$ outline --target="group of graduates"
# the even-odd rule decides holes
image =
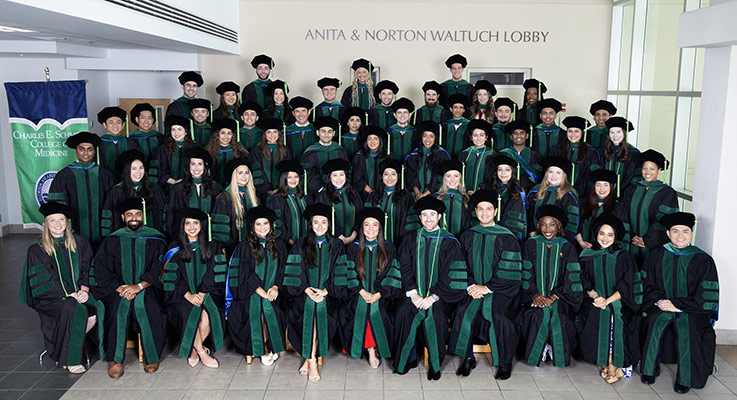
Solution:
[[[168,329],[181,340],[177,352],[193,366],[219,367],[212,353],[221,348],[227,331],[237,352],[271,366],[289,346],[305,359],[299,373],[316,383],[320,378],[317,361],[334,345],[353,358],[366,357],[371,368],[378,368],[382,359],[393,358],[393,372],[403,375],[418,364],[418,349],[426,348],[429,380],[438,380],[446,351],[464,357],[456,373],[467,377],[476,365],[473,344],[488,344],[497,379],[509,379],[515,357],[536,366],[547,360],[563,368],[575,357],[601,366],[601,377],[611,384],[630,373],[639,360],[643,383],[653,384],[661,362],[677,362],[676,392],[703,387],[713,368],[718,290],[717,270],[712,257],[691,244],[696,217],[679,211],[675,190],[657,178],[668,162],[655,150],[640,152],[626,140],[633,124],[616,114],[615,105],[601,99],[590,106],[594,124],[580,116],[568,116],[557,126],[561,102],[543,96],[547,86],[534,78],[524,82],[523,105],[497,95],[494,85],[484,80],[472,84],[462,79],[467,60],[457,53],[446,60],[452,79],[424,84],[424,105],[416,109],[411,99],[394,99],[399,89],[392,81],[371,82],[372,62],[360,58],[353,63],[354,79],[338,102],[339,79],[326,77],[317,81],[325,100],[316,105],[302,96],[287,98],[287,83],[269,79],[275,63],[266,54],[252,60],[258,78],[242,89],[232,81],[219,84],[220,106],[195,97],[204,80],[197,72],[184,72],[179,78],[184,95],[168,106],[164,135],[154,130],[157,111],[148,104],[137,104],[129,114],[117,107],[107,107],[97,115],[107,134],[79,133],[66,139],[78,160],[57,173],[41,213],[45,216],[42,235],[28,250],[19,299],[38,311],[49,355],[74,373],[80,373],[86,333],[95,329],[100,356],[109,362],[109,376],[121,377],[127,337],[139,333],[146,373],[156,371]],[[129,118],[139,129],[125,134]]]

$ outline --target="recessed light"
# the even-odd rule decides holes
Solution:
[[[19,28],[0,25],[0,32],[11,33],[24,33],[37,32],[37,31]]]

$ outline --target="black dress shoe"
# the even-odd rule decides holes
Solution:
[[[406,367],[405,368],[405,372],[400,372],[396,369],[392,372],[399,375],[403,375],[407,374],[410,370],[417,367],[418,365],[418,363],[416,359],[415,361],[414,361],[407,363]]]
[[[433,369],[429,369],[428,372],[427,376],[428,380],[432,381],[435,380],[439,380],[441,377],[441,372],[439,371],[435,372],[431,370]]]
[[[469,376],[471,372],[471,370],[475,368],[477,364],[476,360],[469,357],[467,357],[459,367],[455,373],[459,376]]]
[[[649,385],[654,384],[656,379],[655,376],[643,375],[641,375],[641,382]]]
[[[511,376],[511,366],[503,366],[498,369],[498,370],[495,376],[496,381],[497,380],[505,380],[510,378]]]
[[[684,386],[676,382],[674,385],[674,391],[677,393],[681,394],[685,394],[689,392],[690,391],[690,387]]]

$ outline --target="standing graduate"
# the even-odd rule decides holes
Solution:
[[[182,88],[183,94],[178,98],[168,105],[166,112],[165,119],[172,115],[189,118],[191,109],[189,105],[189,101],[193,100],[197,94],[198,89],[203,85],[204,81],[201,75],[194,71],[186,71],[179,75],[178,80]]]
[[[534,186],[540,183],[543,173],[541,165],[541,158],[538,152],[527,146],[527,140],[530,136],[531,127],[525,120],[515,120],[506,125],[505,130],[509,136],[513,145],[499,151],[505,154],[518,163],[520,167],[519,173],[517,178],[525,192],[529,192]]]
[[[196,208],[209,215],[212,211],[216,197],[223,191],[222,185],[213,180],[212,171],[212,159],[207,151],[199,147],[194,147],[186,150],[185,155],[189,162],[184,174],[182,181],[172,186],[168,196],[167,219],[168,231],[171,237],[177,237],[176,227],[178,222],[175,217],[178,209],[185,208]]]
[[[317,141],[315,126],[308,120],[313,104],[310,100],[300,96],[289,99],[289,105],[291,109],[292,116],[294,117],[294,123],[286,127],[285,133],[287,146],[292,152],[294,158],[300,160],[305,150],[311,145]]]
[[[109,363],[107,372],[111,378],[118,378],[123,375],[126,344],[130,324],[134,324],[140,333],[140,339],[144,360],[144,372],[151,373],[157,371],[165,339],[165,316],[162,309],[159,277],[161,270],[161,261],[167,245],[161,233],[151,228],[143,226],[143,202],[139,199],[126,199],[119,208],[119,214],[123,220],[125,226],[104,239],[94,258],[94,267],[96,284],[91,287],[93,295],[103,303],[106,311],[104,321],[106,359]]]
[[[407,187],[413,191],[416,200],[436,192],[439,188],[442,177],[438,171],[442,162],[450,159],[448,154],[438,143],[439,125],[431,121],[424,121],[415,133],[413,137],[413,145],[414,151],[405,159]]]
[[[520,110],[520,118],[532,126],[537,126],[540,122],[539,116],[538,102],[544,99],[543,94],[547,92],[547,88],[544,83],[534,78],[523,81],[523,85],[522,85],[525,90],[523,98],[522,107]]]
[[[374,92],[374,84],[372,79],[373,67],[372,63],[368,60],[362,58],[353,61],[351,68],[354,72],[351,86],[347,87],[344,91],[340,102],[347,108],[352,107],[359,107],[368,112],[376,103]]]
[[[74,212],[72,220],[72,227],[79,234],[89,240],[95,249],[102,239],[101,232],[101,222],[102,210],[106,195],[115,183],[115,177],[112,172],[102,168],[95,163],[96,150],[102,141],[98,135],[87,132],[81,132],[67,138],[65,145],[74,150],[77,160],[58,172],[52,181],[48,195],[48,201],[55,201],[70,206]]]
[[[643,310],[647,315],[643,321],[645,334],[641,343],[642,358],[641,363],[641,382],[653,385],[660,367],[659,362],[678,364],[674,389],[679,394],[687,393],[692,388],[700,389],[704,387],[714,368],[716,338],[711,319],[717,319],[719,306],[719,280],[714,259],[698,247],[691,245],[694,232],[695,216],[689,213],[678,212],[663,217],[660,222],[667,230],[670,242],[649,252],[642,273],[646,277],[643,300]]]
[[[349,163],[343,159],[338,158],[330,160],[324,164],[322,171],[325,177],[325,184],[314,197],[314,201],[328,205],[332,207],[334,215],[333,230],[331,234],[339,239],[346,245],[354,241],[357,234],[355,228],[357,214],[363,207],[363,202],[357,190],[353,189],[348,179],[348,174],[350,167]]]
[[[193,140],[197,146],[204,148],[210,141],[212,135],[213,129],[210,123],[210,116],[211,104],[209,100],[203,99],[194,99],[189,102],[189,106],[191,109],[191,118],[193,122],[193,132],[194,138]]]
[[[493,131],[493,135],[489,135],[492,139],[492,146],[496,152],[511,146],[514,144],[506,130],[506,125],[513,121],[515,118],[517,107],[517,103],[506,97],[499,97],[494,103],[495,112],[494,113],[494,122],[492,126]]]
[[[317,383],[320,379],[316,357],[322,357],[328,354],[329,347],[337,327],[339,301],[348,295],[348,284],[355,279],[347,277],[347,264],[343,243],[331,234],[331,218],[332,210],[330,206],[318,203],[306,207],[303,217],[309,222],[306,234],[295,242],[288,257],[284,277],[284,286],[291,299],[287,313],[288,328],[287,332],[289,341],[297,352],[305,361],[299,371],[301,375],[307,375],[310,382]]]
[[[176,215],[178,233],[174,242],[163,258],[161,279],[167,311],[167,318],[180,338],[178,357],[187,357],[188,364],[193,368],[201,362],[207,368],[218,368],[219,363],[210,353],[210,349],[204,346],[205,340],[210,337],[213,353],[223,346],[224,322],[222,317],[223,307],[224,283],[226,279],[227,261],[218,243],[208,237],[208,215],[198,208],[182,208],[177,210]]]
[[[498,154],[490,162],[491,166],[489,174],[488,188],[497,193],[499,197],[496,201],[495,205],[497,212],[497,216],[496,220],[498,224],[510,230],[522,243],[527,236],[527,196],[516,177],[519,166],[515,160],[503,154]]]
[[[457,159],[460,153],[465,147],[465,135],[469,120],[463,117],[470,104],[469,98],[459,94],[454,94],[448,99],[447,104],[453,117],[441,123],[441,136],[440,145],[448,151],[451,159]]]
[[[590,146],[582,139],[588,123],[584,118],[576,116],[567,116],[562,122],[566,126],[565,135],[560,142],[551,149],[551,155],[558,156],[568,159],[573,164],[572,169],[572,174],[569,178],[571,183],[578,193],[584,194],[588,192],[591,180],[590,177],[592,172],[602,167],[602,163],[598,150]]]
[[[463,55],[455,54],[448,58],[445,62],[446,67],[450,70],[451,78],[443,82],[441,92],[442,99],[449,100],[451,95],[458,94],[463,95],[470,99],[474,94],[474,86],[463,78],[464,71],[467,65],[467,60]],[[449,103],[448,104],[442,103],[449,107],[453,105]]]
[[[307,185],[308,189],[308,193],[315,193],[325,185],[325,180],[322,171],[323,167],[328,160],[342,159],[348,162],[348,157],[345,149],[333,140],[339,127],[339,122],[331,117],[320,117],[315,120],[313,125],[317,133],[318,138],[318,142],[310,145],[304,151],[301,161],[307,172],[308,180]],[[347,169],[346,174],[350,171]]]
[[[621,220],[610,214],[595,218],[593,229],[595,236],[593,247],[582,250],[580,257],[583,287],[587,296],[583,300],[580,315],[582,322],[582,328],[578,335],[581,355],[584,360],[601,366],[601,376],[610,385],[625,376],[624,371],[636,362],[638,337],[639,304],[642,300],[642,285],[638,268],[630,254],[619,246],[625,234],[625,228]]]
[[[274,234],[290,247],[292,246],[297,239],[305,234],[306,225],[302,216],[305,208],[308,203],[309,197],[303,188],[306,188],[301,177],[303,176],[304,169],[300,163],[295,160],[286,160],[279,163],[276,168],[280,174],[276,192],[268,197],[266,203],[267,207],[275,211],[277,219],[274,225]]]
[[[275,118],[269,118],[262,121],[260,125],[264,132],[260,139],[259,144],[250,151],[248,158],[248,162],[253,169],[255,181],[260,181],[256,186],[257,194],[261,200],[265,200],[268,195],[275,193],[278,186],[279,172],[276,167],[282,161],[291,159],[291,153],[284,143],[282,132],[284,128],[283,122]]]
[[[285,244],[274,235],[273,224],[277,219],[274,211],[264,206],[257,206],[249,210],[246,217],[249,228],[244,241],[240,242],[233,252],[228,269],[228,278],[226,300],[229,331],[237,352],[244,355],[260,357],[262,364],[268,366],[273,364],[279,357],[279,353],[285,350],[286,316],[282,306],[281,290],[283,286],[284,273],[288,253]]]
[[[402,164],[398,161],[392,158],[387,158],[380,164],[379,171],[379,182],[376,188],[369,197],[370,204],[374,207],[380,208],[387,216],[384,239],[394,244],[397,249],[402,240],[410,228],[407,222],[408,213],[414,202],[413,197],[403,186],[402,179]]]
[[[556,123],[556,119],[562,108],[562,104],[557,100],[553,98],[548,98],[538,102],[538,106],[540,123],[534,126],[534,130],[531,134],[531,143],[530,147],[539,153],[543,158],[551,154],[551,149],[561,141],[561,128]]]
[[[424,96],[424,105],[417,110],[413,117],[412,125],[417,126],[425,121],[432,121],[438,124],[450,118],[451,118],[450,112],[441,104],[442,97],[442,86],[435,81],[428,81],[423,84],[422,89]]]
[[[581,222],[579,226],[579,232],[576,236],[576,241],[582,249],[591,248],[596,241],[596,235],[593,222],[599,217],[610,214],[624,222],[628,220],[627,212],[623,205],[617,199],[617,190],[616,188],[618,176],[613,172],[605,169],[600,169],[593,172],[590,177],[593,187],[586,198],[581,201],[582,205],[581,210]],[[623,249],[629,249],[629,225],[625,224],[625,230],[621,235],[625,242],[619,244]]]
[[[480,188],[486,180],[485,172],[486,172],[490,163],[493,150],[488,144],[492,132],[492,128],[490,124],[484,120],[474,119],[467,125],[465,143],[471,143],[472,145],[461,152],[457,158],[463,165],[463,171],[464,185],[466,189],[471,194]]]
[[[214,162],[214,167],[212,171],[215,181],[225,186],[230,182],[230,177],[225,174],[225,169],[227,164],[234,159],[241,159],[246,160],[249,155],[248,152],[237,139],[237,125],[234,120],[226,118],[216,119],[212,124],[213,134],[206,148]]]
[[[366,125],[367,117],[367,113],[359,107],[352,107],[343,111],[342,115],[341,124],[338,129],[338,144],[342,146],[345,150],[350,161],[352,161],[356,153],[361,150],[358,142]]]
[[[242,159],[233,159],[226,165],[226,175],[230,178],[228,186],[216,197],[212,212],[212,223],[213,239],[220,241],[228,252],[238,243],[245,239],[247,231],[247,225],[245,219],[246,212],[250,209],[259,205],[251,169],[246,161]]]
[[[239,141],[249,152],[260,143],[263,132],[262,128],[256,125],[257,123],[262,116],[263,110],[257,102],[248,101],[241,104],[238,110],[240,117],[243,122],[239,130]]]
[[[486,80],[478,80],[475,85],[470,108],[470,120],[478,119],[490,123],[494,121],[496,103],[493,98],[497,93],[497,90],[494,84]]]
[[[511,231],[495,223],[498,194],[492,190],[484,189],[473,194],[469,207],[475,211],[479,224],[461,234],[460,239],[467,265],[468,284],[466,301],[456,311],[448,350],[466,358],[456,371],[457,375],[468,376],[477,363],[473,353],[473,344],[478,341],[490,346],[493,366],[499,366],[495,379],[504,380],[511,376],[512,364],[519,337],[518,330],[514,321],[519,310],[520,281],[522,277],[522,260],[520,242]]]
[[[156,110],[148,103],[138,103],[131,109],[130,116],[133,123],[139,128],[128,135],[129,139],[135,141],[137,147],[145,156],[144,165],[148,168],[157,168],[150,163],[155,157],[156,149],[163,143],[164,139],[163,135],[154,129],[157,120],[156,115]],[[189,118],[189,115],[184,116]]]
[[[374,107],[370,109],[368,113],[369,119],[369,124],[375,125],[385,129],[395,124],[396,120],[393,115],[392,105],[399,90],[398,86],[393,82],[389,80],[381,80],[376,86],[374,90],[378,102]]]
[[[609,132],[606,122],[608,119],[616,114],[617,108],[611,102],[604,100],[599,100],[591,104],[589,111],[593,118],[595,123],[595,125],[588,129],[586,134],[585,141],[595,148],[600,148],[604,146]]]
[[[657,222],[665,215],[679,211],[677,194],[672,187],[658,179],[660,172],[665,169],[667,161],[661,153],[651,149],[641,153],[639,158],[641,165],[643,180],[627,188],[623,195],[623,203],[627,211],[631,237],[631,244],[630,251],[641,266],[650,249],[656,248],[666,243],[667,239],[664,227]]]
[[[107,192],[102,210],[101,231],[103,237],[109,236],[113,232],[123,227],[123,223],[118,216],[116,210],[121,202],[129,198],[142,198],[145,205],[145,212],[144,225],[162,232],[166,232],[166,218],[165,213],[166,197],[160,186],[150,182],[144,163],[145,158],[142,152],[135,150],[129,150],[122,153],[116,162],[116,170],[120,177],[120,182],[114,186]]]
[[[251,61],[251,65],[255,70],[257,77],[256,79],[244,87],[241,96],[243,102],[255,102],[262,108],[266,107],[270,101],[270,97],[265,93],[265,89],[268,84],[272,82],[270,76],[275,64],[272,58],[265,54],[255,55]]]
[[[97,114],[98,121],[104,128],[106,132],[101,138],[101,144],[98,158],[100,166],[115,174],[115,161],[121,153],[130,149],[137,149],[137,143],[125,136],[124,130],[126,127],[127,115],[125,111],[118,107],[106,107]]]
[[[568,178],[571,174],[572,165],[569,160],[559,157],[547,157],[543,161],[544,176],[541,183],[532,189],[527,197],[528,213],[528,231],[532,232],[537,229],[538,223],[537,214],[540,207],[544,205],[555,205],[565,212],[567,217],[564,226],[564,237],[575,244],[575,237],[578,232],[580,214],[579,195],[571,185]]]
[[[101,358],[104,354],[103,340],[104,330],[98,326],[98,319],[104,319],[104,309],[101,303],[90,295],[90,267],[93,254],[91,246],[85,238],[72,232],[71,221],[74,211],[68,206],[55,202],[48,202],[40,206],[39,211],[44,217],[41,236],[29,246],[25,260],[19,295],[19,302],[33,308],[39,315],[45,348],[51,358],[71,373],[78,374],[87,371],[82,364],[83,351],[87,333],[97,325],[99,352]]]
[[[291,123],[292,118],[292,114],[289,102],[288,93],[289,92],[287,83],[280,80],[275,80],[268,84],[264,90],[266,96],[270,98],[270,100],[264,109],[264,113],[266,117],[271,117],[280,119],[286,124]]]
[[[428,351],[429,363],[428,380],[439,380],[441,376],[441,366],[445,355],[449,321],[458,303],[464,299],[468,284],[467,269],[460,243],[453,235],[439,226],[445,207],[443,202],[428,195],[417,202],[415,208],[422,225],[421,229],[409,233],[403,241],[398,254],[401,272],[402,286],[405,296],[398,299],[395,321],[394,337],[395,341],[394,372],[402,375],[417,366],[417,338]]]
[[[317,81],[317,85],[321,90],[323,97],[323,101],[313,108],[314,118],[324,116],[328,116],[341,121],[341,117],[346,107],[337,101],[337,94],[341,84],[340,80],[336,78],[324,77]]]
[[[445,204],[446,210],[440,225],[456,237],[460,237],[460,234],[465,231],[470,227],[471,214],[467,206],[469,201],[469,196],[463,184],[462,179],[463,164],[457,160],[447,160],[440,164],[439,171],[442,181],[439,189],[435,196]]]
[[[361,145],[361,150],[357,152],[352,162],[352,186],[358,190],[364,200],[367,200],[372,192],[377,189],[381,177],[379,173],[380,164],[387,158],[386,146],[387,142],[387,135],[385,130],[378,126],[374,125],[369,125],[363,131],[362,138],[358,141]]]
[[[387,153],[395,159],[402,162],[412,153],[413,138],[416,130],[415,127],[409,124],[410,118],[416,107],[411,100],[403,97],[395,101],[392,105],[393,115],[397,122],[388,128],[388,132]]]
[[[604,168],[616,173],[619,177],[620,194],[623,194],[630,185],[636,183],[642,179],[641,174],[639,156],[641,152],[627,141],[627,134],[632,131],[634,127],[631,122],[621,117],[613,117],[608,119],[606,123],[609,133],[604,145],[600,150],[601,155]]]
[[[171,186],[181,181],[187,164],[187,160],[184,151],[189,148],[194,147],[194,142],[192,141],[190,129],[190,120],[186,118],[175,116],[170,116],[165,123],[167,132],[164,141],[157,151],[156,156],[156,160],[158,167],[158,181],[162,188],[168,191]]]
[[[227,118],[235,120],[239,119],[237,113],[240,106],[240,101],[239,97],[240,87],[235,83],[231,81],[227,81],[219,84],[216,88],[216,92],[220,97],[220,103],[217,109],[213,111],[212,119]]]
[[[393,300],[402,297],[402,281],[394,245],[385,239],[383,233],[386,216],[378,207],[363,208],[356,219],[358,235],[357,240],[346,247],[346,253],[348,276],[353,278],[348,285],[348,296],[342,304],[339,315],[339,335],[345,352],[353,358],[361,358],[366,354],[371,368],[376,369],[380,366],[381,358],[392,358],[393,316],[389,310]]]
[[[583,288],[580,278],[581,271],[575,247],[563,237],[564,232],[563,228],[568,222],[566,213],[555,205],[547,204],[539,208],[536,215],[537,227],[536,234],[525,242],[523,249],[522,295],[523,311],[521,315],[521,332],[526,341],[524,360],[530,365],[537,366],[549,356],[555,366],[561,367],[570,365],[570,357],[575,345],[576,333],[573,321],[575,313],[580,308]]]

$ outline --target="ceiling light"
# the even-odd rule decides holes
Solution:
[[[24,29],[20,28],[5,26],[0,25],[0,32],[11,33],[25,33],[36,32],[38,31]]]

